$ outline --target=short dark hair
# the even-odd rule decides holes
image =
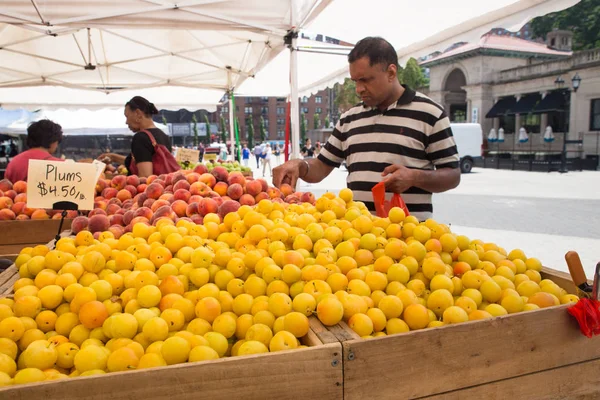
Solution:
[[[371,66],[381,64],[386,70],[389,65],[394,65],[398,68],[398,59],[397,54],[393,46],[386,40],[380,37],[367,37],[360,40],[351,51],[348,56],[348,62],[352,63],[364,57],[368,57]]]
[[[63,134],[61,126],[48,119],[43,119],[38,121],[37,121],[30,124],[27,129],[27,136],[26,143],[29,148],[34,148],[39,147],[46,148],[50,148],[51,144],[55,142],[61,142]]]
[[[154,104],[150,102],[146,99],[140,96],[135,96],[128,102],[127,102],[125,106],[130,108],[132,111],[141,110],[148,118],[159,113],[157,109]]]

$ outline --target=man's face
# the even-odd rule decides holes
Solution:
[[[366,106],[375,107],[385,101],[390,95],[393,89],[393,80],[397,79],[396,74],[396,67],[393,65],[386,66],[379,64],[370,65],[370,61],[368,57],[363,57],[350,64],[349,68],[351,79],[355,82],[356,88],[356,92]]]

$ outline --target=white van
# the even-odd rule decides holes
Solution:
[[[468,173],[472,170],[475,159],[480,159],[482,155],[483,137],[482,129],[479,123],[451,123],[451,127],[455,140],[457,146],[460,159],[460,168],[462,173]]]

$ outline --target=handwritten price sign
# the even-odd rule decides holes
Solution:
[[[181,162],[186,162],[186,161],[193,164],[198,163],[199,159],[200,152],[199,150],[195,150],[189,149],[181,148],[177,150],[176,157],[176,161]]]
[[[74,203],[81,210],[89,210],[93,209],[97,169],[96,165],[83,163],[73,163],[39,160],[29,160],[27,191],[27,208],[56,208],[57,203],[66,202]]]

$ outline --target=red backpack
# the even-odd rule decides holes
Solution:
[[[147,130],[143,130],[140,132],[145,132],[150,139],[155,151],[152,158],[153,174],[156,175],[166,174],[177,171],[181,169],[175,158],[164,145],[157,143],[152,133]],[[130,172],[135,175],[138,175],[138,170],[134,156],[132,155],[132,159],[130,165]]]

